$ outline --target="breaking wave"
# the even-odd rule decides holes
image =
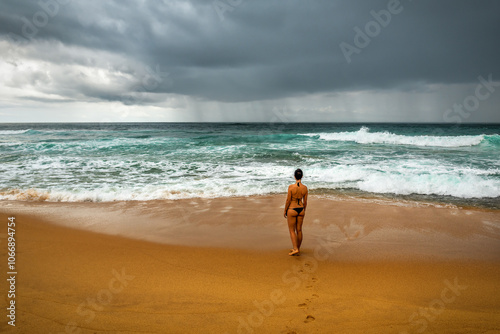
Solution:
[[[322,140],[331,141],[336,141],[355,142],[361,144],[381,144],[404,145],[431,147],[458,147],[475,146],[481,144],[488,137],[493,142],[498,139],[498,135],[487,136],[485,135],[473,135],[451,136],[415,135],[417,136],[401,135],[387,132],[370,132],[370,128],[363,127],[360,130],[353,132],[319,133],[314,133],[302,134],[303,136],[316,137]]]

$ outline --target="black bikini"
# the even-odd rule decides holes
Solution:
[[[300,208],[293,208],[293,210],[294,210],[299,214],[301,213],[304,208],[302,207],[298,207]],[[300,206],[300,199],[297,199],[297,202]],[[297,186],[300,187],[300,182],[299,183],[298,181]]]

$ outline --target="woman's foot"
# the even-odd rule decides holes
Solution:
[[[297,255],[299,254],[299,250],[297,249],[292,249],[291,252],[288,253],[288,255],[292,256]]]

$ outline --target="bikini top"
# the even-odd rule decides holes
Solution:
[[[297,200],[297,204],[300,205],[301,205],[301,201],[302,197],[298,198],[300,197],[294,197],[292,192],[292,195],[291,200],[293,201],[294,199]],[[300,187],[300,182],[298,182],[297,185],[297,187]]]

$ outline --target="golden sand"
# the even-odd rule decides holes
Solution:
[[[0,202],[0,221],[2,225],[0,262],[7,277],[7,217],[16,216],[16,328],[7,324],[7,280],[0,284],[3,320],[0,324],[0,332],[15,333],[366,333],[500,333],[500,212],[409,203],[378,202],[362,200],[310,198],[304,226],[304,239],[301,257],[286,256],[290,245],[286,223],[282,215],[284,196],[258,197],[169,201],[94,203],[54,203]]]

